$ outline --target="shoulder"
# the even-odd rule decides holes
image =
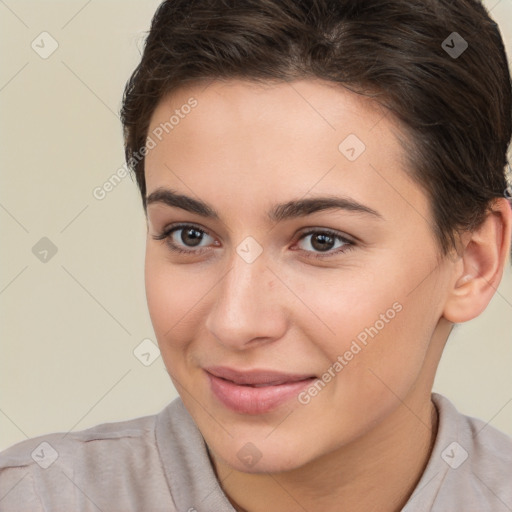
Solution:
[[[433,394],[433,400],[439,412],[440,418],[438,434],[429,466],[431,470],[436,470],[440,484],[434,506],[432,510],[446,510],[459,508],[463,505],[464,510],[508,511],[512,510],[512,438],[480,419],[460,413],[448,399],[438,394]]]
[[[134,480],[137,473],[144,470],[144,466],[160,468],[159,457],[155,442],[155,424],[159,415],[153,415],[117,422],[101,424],[81,431],[51,433],[22,441],[0,452],[0,511],[29,510],[61,510],[66,507],[72,507],[76,510],[90,510],[84,505],[88,491],[108,507],[117,494],[120,501],[127,482]]]
[[[434,394],[435,403],[444,415],[444,421],[450,423],[453,428],[445,428],[446,432],[450,432],[455,442],[459,443],[464,450],[461,454],[464,461],[460,460],[461,466],[467,461],[469,466],[477,467],[481,470],[493,470],[493,468],[512,469],[512,438],[481,419],[463,414],[457,411],[453,403],[443,396],[438,394]],[[452,451],[448,450],[443,456],[449,456]]]
[[[120,447],[125,446],[123,440],[128,439],[144,442],[154,429],[154,425],[156,416],[147,416],[124,421],[100,424],[84,430],[73,432],[56,432],[39,436],[22,441],[0,452],[0,471],[13,467],[25,467],[35,465],[46,469],[58,459],[63,460],[76,457],[77,453],[106,448],[116,445]]]

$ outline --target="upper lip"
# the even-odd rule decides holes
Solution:
[[[237,384],[244,385],[264,384],[273,385],[299,381],[315,377],[313,374],[290,374],[268,369],[260,369],[238,370],[227,367],[217,366],[204,368],[204,370],[213,375],[233,382]]]

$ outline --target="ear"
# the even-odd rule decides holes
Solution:
[[[482,313],[488,305],[500,283],[503,273],[504,267],[508,262],[511,239],[512,223],[512,206],[506,198],[497,198],[492,205],[492,209],[488,214],[483,224],[476,230],[470,233],[465,233],[461,239],[463,243],[463,252],[461,257],[453,267],[454,273],[443,312],[443,316],[450,322],[459,323],[473,319]]]

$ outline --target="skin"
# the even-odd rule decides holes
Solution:
[[[470,320],[484,311],[501,279],[510,243],[512,213],[507,201],[500,198],[480,229],[461,237],[461,253],[442,257],[433,234],[429,201],[421,188],[407,176],[400,126],[372,100],[318,80],[260,84],[230,79],[181,89],[161,100],[151,118],[149,134],[193,96],[199,104],[146,154],[147,196],[161,186],[207,203],[221,215],[218,221],[160,203],[148,204],[145,278],[149,312],[165,365],[178,392],[205,439],[217,477],[231,502],[251,512],[311,510],[345,511],[396,511],[402,509],[425,469],[437,432],[437,414],[430,395],[439,359],[453,324]],[[272,412],[255,416],[236,413],[223,406],[212,394],[203,367],[219,364],[240,369],[263,368],[321,376],[366,328],[370,327],[396,302],[403,307],[306,406],[293,399]],[[350,197],[379,212],[383,218],[334,208],[272,224],[265,215],[274,203],[327,195]],[[192,245],[184,229],[175,231],[171,239],[183,249],[206,251],[199,255],[173,253],[164,240],[154,240],[166,227],[179,222],[190,223],[205,232],[199,247]],[[334,241],[327,247],[330,257],[314,258],[325,253],[314,244],[316,235],[301,236],[306,228],[330,229],[357,240],[348,252],[334,254],[344,242]],[[356,134],[367,147],[355,161],[349,161],[337,147],[350,134]],[[251,264],[238,255],[236,248],[251,235],[263,250]],[[262,457],[251,467],[236,455],[250,441]]]

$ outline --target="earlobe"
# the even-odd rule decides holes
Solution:
[[[512,224],[512,212],[507,199],[501,198],[495,201],[492,209],[481,226],[471,233],[466,233],[464,237],[464,248],[461,258],[453,267],[453,283],[448,291],[448,296],[443,313],[444,317],[451,322],[458,323],[470,320],[480,315],[488,305],[497,289],[502,278],[504,267],[508,259],[510,244]]]

